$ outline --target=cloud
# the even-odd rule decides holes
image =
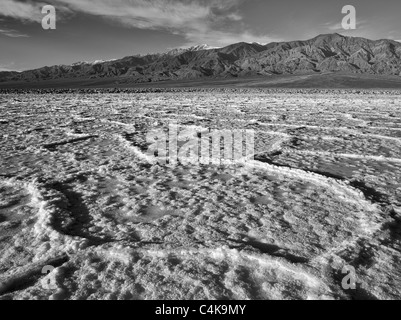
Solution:
[[[9,29],[3,28],[1,29],[0,30],[0,34],[2,34],[8,37],[17,38],[25,37],[29,37],[29,35],[21,33],[18,31],[13,29]]]
[[[342,28],[342,24],[340,22],[338,23],[327,23],[323,25],[325,28],[331,31],[336,31],[345,30]]]
[[[11,69],[14,65],[16,63],[12,62],[8,64],[0,64],[0,72],[8,72],[13,71],[15,70]]]
[[[22,0],[0,0],[0,16],[16,19],[25,22],[41,22],[44,15],[42,12],[42,8],[46,5],[50,4],[55,5],[57,1],[55,0],[48,0],[45,2],[40,1]],[[57,17],[61,19],[66,17],[72,13],[67,7],[62,5],[58,5],[56,9],[57,9]],[[0,21],[4,20],[0,18]]]
[[[46,0],[47,3],[28,0],[0,0],[0,15],[26,21],[40,21],[43,16],[40,8],[46,4],[50,4],[56,7],[58,19],[63,19],[62,12],[69,12],[82,13],[95,16],[133,28],[156,30],[166,30],[174,34],[184,37],[188,43],[207,43],[211,45],[220,46],[238,41],[255,42],[268,42],[272,39],[267,36],[254,34],[244,25],[239,6],[249,0]]]
[[[238,21],[242,19],[240,15],[235,11],[235,7],[243,0],[205,0],[201,1],[181,0],[54,0],[54,2],[59,3],[70,8],[75,11],[103,17],[109,19],[117,21],[129,26],[144,29],[168,29],[174,31],[196,30],[205,31],[214,24],[232,21]]]
[[[257,41],[268,42],[272,39],[266,36],[255,35],[250,31],[246,29],[242,22],[243,18],[239,10],[239,5],[247,0],[125,0],[53,0],[67,7],[74,11],[99,16],[109,20],[116,21],[126,26],[143,29],[162,30],[167,30],[174,34],[183,36],[187,40],[188,44],[193,44],[206,43],[215,46],[220,46],[241,41],[252,42]]]
[[[41,7],[46,5],[40,2],[33,3],[32,1],[24,2],[13,0],[0,0],[0,15],[3,16],[25,21],[36,22],[41,21],[42,17],[41,12]]]
[[[338,32],[355,31],[353,30],[345,30],[342,26],[342,22],[329,22],[322,25],[323,28],[332,32]],[[357,18],[356,25],[356,30],[365,28],[367,22],[366,20],[358,19]]]
[[[190,46],[195,45],[200,43],[204,43],[208,44],[212,46],[224,46],[239,42],[255,42],[263,44],[280,41],[281,40],[272,37],[268,35],[256,35],[249,31],[244,31],[240,33],[231,32],[225,31],[215,31],[207,34],[191,33],[187,34],[187,38],[192,40],[186,45]]]

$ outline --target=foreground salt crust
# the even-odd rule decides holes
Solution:
[[[401,145],[399,96],[324,95],[246,94],[229,95],[203,92],[178,94],[54,95],[0,95],[1,124],[0,169],[0,298],[5,299],[363,299],[396,299],[400,297],[400,195]],[[232,130],[255,130],[255,160],[238,163],[225,162],[223,166],[189,163],[172,166],[160,164],[157,158],[146,153],[146,134],[152,130],[167,130],[171,123],[203,132],[206,128]],[[341,285],[343,266],[354,266],[359,283],[354,291],[344,290]],[[47,264],[56,267],[48,276],[41,272]],[[43,284],[49,281],[55,286],[50,289]]]

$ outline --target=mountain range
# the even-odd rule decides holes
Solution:
[[[47,80],[68,79],[89,79],[118,78],[120,83],[142,83],[177,80],[236,78],[255,76],[267,77],[278,75],[324,74],[330,72],[338,72],[354,74],[389,75],[401,76],[401,43],[391,40],[372,40],[356,37],[349,37],[337,34],[320,35],[312,39],[304,41],[278,42],[266,44],[240,42],[221,48],[213,48],[206,45],[171,50],[165,53],[131,56],[120,59],[106,61],[82,62],[71,65],[59,65],[20,72],[0,72],[0,82],[39,82]]]

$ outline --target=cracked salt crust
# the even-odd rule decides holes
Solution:
[[[399,268],[401,243],[399,218],[401,169],[399,96],[384,95],[322,94],[265,94],[257,90],[254,94],[240,93],[229,95],[215,92],[90,95],[1,95],[0,148],[0,299],[329,299],[399,299],[401,272]],[[226,163],[222,166],[190,164],[173,166],[161,165],[146,152],[146,133],[152,130],[167,130],[171,122],[202,132],[209,128],[223,130],[255,130],[255,152],[259,159],[240,164]],[[341,289],[341,270],[344,265],[355,266],[359,283],[356,292]],[[54,290],[43,289],[41,267],[52,263],[57,268],[49,275],[57,285]]]

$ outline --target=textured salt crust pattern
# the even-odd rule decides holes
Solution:
[[[9,94],[0,96],[0,132],[2,136],[0,170],[0,299],[353,299],[396,299],[400,297],[400,193],[401,145],[399,95],[380,95],[290,94],[265,94],[255,90],[255,94],[195,93],[163,93],[92,95],[63,94],[57,95]],[[147,153],[146,134],[152,130],[167,130],[170,123],[178,123],[182,129],[255,130],[255,159],[242,163],[227,163],[223,166],[180,164],[174,167],[158,164],[158,159]],[[356,267],[358,282],[357,290],[349,291],[341,289],[343,265]],[[56,268],[48,276],[41,273],[46,264]],[[43,284],[51,280],[55,287],[47,290]]]

